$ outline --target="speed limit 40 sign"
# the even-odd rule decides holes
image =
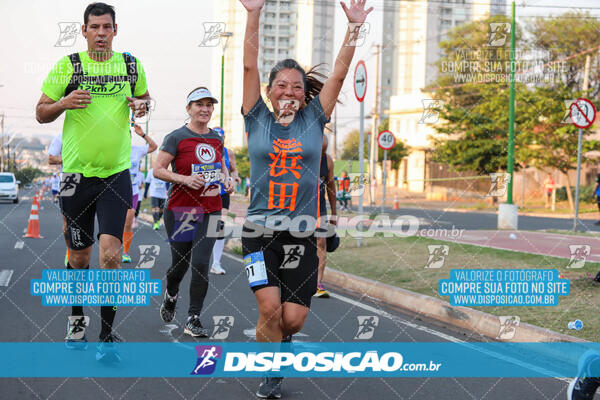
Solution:
[[[389,150],[393,148],[395,144],[395,137],[392,132],[388,130],[384,130],[384,131],[379,132],[377,139],[378,146],[383,150]]]

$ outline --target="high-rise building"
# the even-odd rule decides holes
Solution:
[[[506,0],[479,0],[475,3],[468,3],[464,0],[384,0],[384,30],[382,36],[382,56],[380,110],[388,114],[390,130],[400,139],[411,147],[411,154],[401,165],[401,176],[408,181],[408,189],[412,191],[423,191],[426,174],[426,152],[429,147],[428,137],[435,132],[431,124],[424,124],[422,120],[424,103],[430,97],[422,91],[437,79],[437,61],[442,57],[439,42],[445,39],[449,30],[461,24],[486,18],[490,16],[504,13],[506,9]]]
[[[259,37],[259,49],[258,64],[262,86],[267,85],[269,72],[278,61],[288,58],[293,58],[306,68],[323,63],[327,64],[321,71],[327,73],[332,69],[333,61],[334,20],[336,2],[330,2],[315,0],[266,0],[261,15]],[[237,0],[221,0],[215,6],[215,21],[225,22],[225,31],[234,33],[229,40],[225,53],[224,88],[223,103],[224,101],[224,126],[227,146],[242,147],[245,143],[243,119],[240,111],[242,99],[243,79],[243,38],[245,30],[246,11]],[[213,81],[210,89],[220,95],[221,75],[220,62],[213,66]],[[216,106],[213,121],[213,126],[217,126],[219,119],[219,105]],[[221,60],[222,47],[215,47],[215,59]]]

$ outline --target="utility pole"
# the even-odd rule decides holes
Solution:
[[[333,142],[332,155],[332,159],[335,161],[337,158],[337,103],[335,107],[334,105],[334,112],[333,133]]]
[[[509,108],[509,131],[508,154],[507,172],[510,176],[508,184],[507,204],[512,205],[513,203],[513,181],[514,159],[514,129],[515,111],[514,107],[515,97],[515,27],[515,3],[513,0],[512,5],[511,41],[510,62],[510,90],[509,95],[510,99]]]
[[[1,115],[0,113],[0,127],[1,131],[0,136],[0,172],[4,172],[4,166],[5,162],[4,157],[4,121],[5,115],[3,111]]]
[[[378,155],[376,142],[378,133],[379,115],[378,98],[379,100],[379,69],[381,45],[376,45],[376,59],[375,82],[375,87],[374,102],[372,116],[372,130],[371,132],[369,165],[370,175],[369,185],[370,191],[370,204],[372,207],[375,203],[376,192],[374,189],[374,183],[376,179],[376,166]]]
[[[518,229],[518,207],[513,204],[514,158],[514,141],[515,135],[514,131],[515,117],[515,31],[516,27],[515,10],[515,1],[512,1],[512,8],[511,29],[510,74],[509,111],[509,124],[507,170],[508,177],[507,192],[507,198],[506,203],[499,204],[498,215],[498,229],[510,229],[514,230]]]
[[[581,165],[582,143],[583,140],[582,135],[582,128],[578,128],[578,141],[577,164],[576,191],[575,200],[575,208],[573,230],[575,233],[577,230],[579,207],[580,185]],[[589,83],[589,77],[590,65],[591,59],[589,53],[586,57],[584,72],[583,91],[585,96],[588,89]]]
[[[223,117],[224,109],[224,73],[225,53],[227,49],[229,38],[234,34],[231,32],[221,32],[220,37],[225,39],[222,46],[221,63],[221,79],[220,96],[221,94],[220,101],[220,126],[224,131],[224,115]]]

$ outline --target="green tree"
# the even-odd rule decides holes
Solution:
[[[522,111],[526,116],[525,121],[522,125],[519,133],[521,140],[517,153],[517,157],[528,165],[543,169],[555,169],[561,172],[565,177],[567,188],[566,192],[571,210],[573,210],[573,200],[570,188],[571,184],[568,174],[570,170],[576,169],[577,161],[578,130],[572,123],[564,123],[565,107],[563,99],[578,95],[564,84],[560,86],[548,87],[538,87],[526,93],[528,107]],[[591,163],[595,161],[585,156],[586,151],[600,150],[600,141],[593,139],[596,130],[583,130],[582,153],[582,164]]]
[[[505,77],[510,67],[510,40],[505,40],[504,45],[495,47],[489,46],[491,36],[490,23],[508,23],[506,16],[495,16],[486,20],[461,25],[449,32],[448,39],[440,43],[443,55],[438,62],[438,77],[433,89],[434,98],[443,102],[435,111],[439,112],[441,122],[434,127],[438,134],[431,138],[434,148],[434,161],[446,164],[459,171],[471,170],[483,174],[504,170],[507,166],[508,122],[508,105],[509,93],[507,80],[493,80],[497,77]],[[516,36],[520,38],[520,33],[517,29]],[[522,122],[517,119],[516,124]]]
[[[531,45],[534,49],[543,51],[547,54],[545,61],[558,63],[548,67],[548,72],[555,74],[556,79],[549,81],[546,86],[557,88],[564,86],[572,92],[576,92],[582,89],[586,55],[572,57],[585,50],[596,48],[598,44],[597,36],[600,29],[600,21],[588,12],[567,12],[553,18],[536,18],[527,29],[531,34]],[[600,56],[597,50],[588,53],[591,58],[589,81],[589,91],[587,95],[597,99],[600,91]]]
[[[236,163],[238,171],[239,177],[246,177],[250,175],[250,167],[248,151],[248,147],[241,147],[243,148],[234,149],[236,159]]]
[[[43,172],[39,169],[28,166],[15,171],[14,172],[16,180],[20,181],[22,185],[28,184],[32,182],[36,178],[43,175]]]
[[[590,52],[589,89],[585,94],[583,89],[586,55],[573,56],[583,51],[597,46],[596,36],[600,28],[600,22],[587,13],[579,12],[569,12],[554,18],[536,18],[528,28],[531,34],[531,46],[544,56],[544,61],[551,64],[546,73],[555,79],[549,79],[521,96],[526,99],[527,107],[519,107],[519,112],[527,115],[519,133],[521,137],[521,145],[517,154],[518,158],[531,165],[543,169],[557,169],[565,176],[567,185],[567,196],[571,210],[574,210],[571,186],[568,171],[576,169],[578,129],[564,119],[566,111],[565,101],[581,97],[587,97],[597,102],[600,88],[600,58],[597,51]],[[590,131],[584,130],[582,146],[582,163],[593,163],[592,159],[585,157],[586,152],[600,149],[600,142],[590,137]]]
[[[346,160],[359,160],[359,130],[354,130],[347,134],[344,140],[342,147],[342,152],[341,159]],[[364,152],[365,158],[366,160],[369,154],[368,147],[369,142],[367,133],[365,128]]]

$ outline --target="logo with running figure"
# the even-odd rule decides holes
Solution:
[[[62,177],[61,181],[60,186],[59,196],[64,197],[69,197],[74,195],[76,190],[77,184],[79,184],[81,179],[81,173],[62,173]]]
[[[499,316],[499,331],[496,339],[506,340],[510,340],[514,338],[516,332],[516,328],[520,325],[520,316]]]
[[[284,257],[283,261],[279,269],[294,269],[298,267],[300,262],[301,257],[305,254],[305,245],[283,245]]]
[[[445,258],[449,253],[449,245],[428,245],[429,256],[426,264],[424,268],[431,269],[437,269],[442,268],[445,262]]]
[[[78,22],[59,22],[59,36],[56,43],[55,43],[54,47],[71,47],[75,44],[77,37],[81,31],[81,24]]]
[[[216,370],[217,360],[221,358],[222,354],[222,350],[221,346],[208,346],[204,345],[202,346],[195,346],[196,351],[198,356],[195,368],[191,373],[191,375],[210,375]]]
[[[233,316],[213,316],[214,328],[210,339],[225,340],[229,335],[230,331],[234,324],[235,320]]]
[[[176,217],[176,220],[174,226],[175,229],[169,240],[176,242],[189,242],[193,240],[196,232],[197,223],[203,215],[196,208],[186,209],[182,210],[173,210]]]
[[[204,32],[204,36],[202,41],[198,47],[215,47],[221,44],[221,37],[223,33],[225,33],[226,24],[223,22],[203,22]]]
[[[575,244],[573,245],[569,245],[570,254],[570,258],[568,264],[565,268],[571,268],[575,269],[584,267],[587,258],[591,253],[591,246],[584,244]]]
[[[365,42],[367,34],[370,32],[370,24],[366,22],[362,23],[348,23],[348,27],[350,32],[349,38],[344,47],[361,47]]]
[[[215,162],[216,158],[216,153],[213,147],[205,143],[201,143],[196,146],[195,152],[198,160],[203,163],[211,163]]]
[[[488,46],[495,47],[504,46],[511,32],[511,23],[490,23],[490,33],[488,42]]]
[[[491,181],[491,185],[486,197],[500,197],[505,195],[509,184],[511,180],[511,174],[507,173],[491,173],[490,176]]]
[[[378,316],[357,316],[359,327],[354,339],[365,340],[371,339],[373,336],[375,328],[378,326],[379,319]]]
[[[160,245],[139,245],[140,254],[140,258],[136,268],[148,269],[153,267],[156,260],[160,253]]]
[[[434,124],[438,122],[440,112],[443,107],[444,103],[442,100],[434,99],[422,99],[423,107],[423,113],[418,123],[421,124]]]
[[[69,326],[67,334],[66,339],[71,340],[82,340],[85,334],[85,330],[89,324],[89,316],[69,316],[68,318]]]

